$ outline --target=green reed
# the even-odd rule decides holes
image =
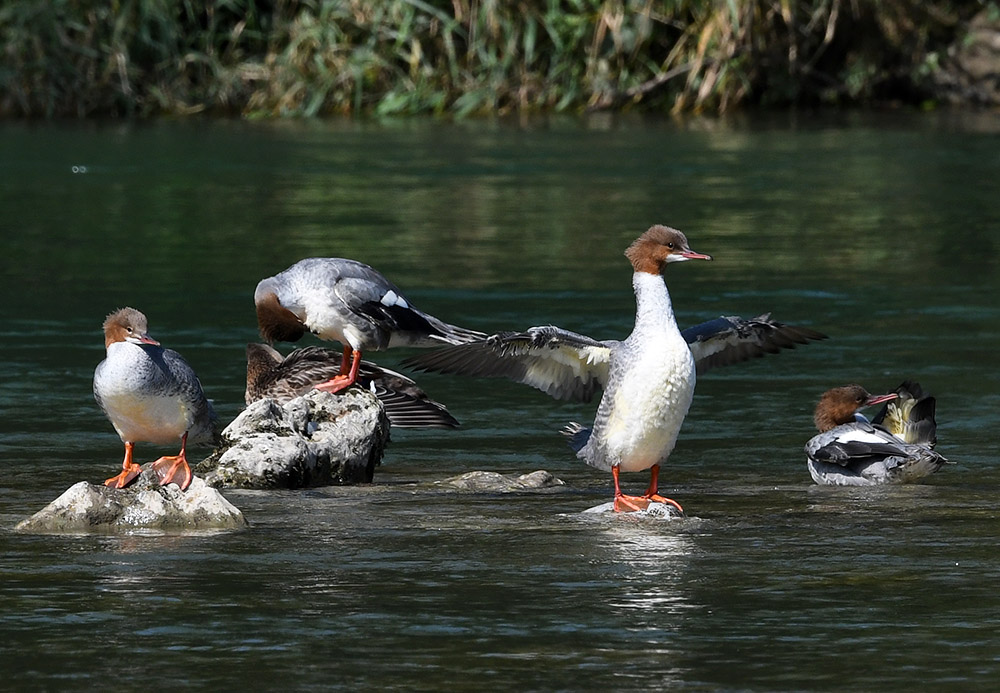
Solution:
[[[0,36],[6,53],[0,71],[0,115],[59,116],[184,114],[203,111],[251,116],[434,113],[460,116],[489,113],[623,109],[723,112],[744,103],[769,105],[866,103],[886,99],[920,100],[929,70],[967,17],[984,3],[941,0],[561,0],[209,0],[6,0],[0,7]]]

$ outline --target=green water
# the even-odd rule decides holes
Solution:
[[[1000,541],[998,420],[1000,121],[988,114],[673,122],[606,118],[519,124],[162,122],[149,125],[0,125],[0,192],[3,214],[0,326],[0,671],[9,690],[285,689],[530,690],[908,690],[919,684],[947,689],[987,688],[1000,677]],[[120,466],[122,446],[90,396],[93,369],[103,356],[101,320],[126,303],[148,314],[151,335],[188,358],[224,421],[241,411],[245,342],[257,340],[252,300],[255,283],[306,256],[351,256],[381,269],[420,307],[453,323],[488,331],[552,323],[599,338],[625,337],[635,310],[623,248],[658,221],[676,226],[716,261],[671,267],[667,280],[682,327],[722,314],[761,314],[826,331],[831,340],[705,375],[661,484],[691,515],[685,521],[661,522],[579,514],[610,497],[610,478],[576,461],[556,431],[568,420],[589,421],[596,406],[559,403],[515,383],[420,375],[417,380],[464,424],[456,431],[395,431],[374,486],[273,493],[226,491],[252,524],[245,532],[194,535],[26,536],[12,527],[81,479],[100,482]],[[874,391],[887,391],[910,377],[938,396],[938,450],[955,463],[920,486],[834,490],[811,485],[802,454],[816,397],[827,387],[857,381]],[[524,473],[542,468],[569,483],[561,494],[447,494],[428,484],[469,470]],[[400,350],[377,355],[390,368],[412,352]],[[172,451],[139,444],[141,462]],[[627,491],[645,487],[645,475],[627,475]]]

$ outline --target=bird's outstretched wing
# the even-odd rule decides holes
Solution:
[[[554,326],[540,326],[517,332],[501,332],[471,343],[442,348],[407,359],[402,365],[422,371],[485,377],[502,377],[534,387],[558,399],[589,402],[598,388],[603,388],[607,382],[611,353],[616,341],[601,341]],[[768,314],[749,319],[733,316],[717,318],[687,329],[682,332],[694,356],[699,374],[713,367],[733,364],[814,340],[826,339],[826,335],[810,329],[791,326],[772,320]]]
[[[771,319],[767,313],[750,319],[734,316],[723,316],[683,330],[682,335],[688,343],[696,362],[697,373],[701,374],[712,368],[734,364],[788,348],[818,340],[826,339],[827,335],[808,328],[792,326]]]
[[[603,342],[553,326],[539,326],[520,332],[501,332],[472,343],[442,348],[404,360],[403,365],[415,370],[485,377],[502,377],[534,387],[558,399],[589,402],[597,390],[603,387],[607,380],[611,349],[615,342]]]

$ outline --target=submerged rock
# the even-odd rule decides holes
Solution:
[[[247,522],[242,513],[216,490],[195,476],[187,490],[183,491],[175,484],[162,485],[148,462],[133,483],[124,489],[115,489],[82,481],[75,484],[42,510],[17,525],[16,531],[31,533],[70,533],[144,528],[148,529],[173,530],[234,529],[245,527]]]
[[[635,519],[650,518],[667,520],[680,519],[687,516],[670,503],[650,502],[646,508],[642,510],[623,512],[616,512],[614,508],[614,502],[610,501],[584,510],[581,514],[607,514],[625,519]]]
[[[531,473],[523,474],[519,476],[502,474],[488,471],[473,471],[437,482],[438,486],[445,486],[461,491],[495,493],[506,493],[553,488],[565,486],[564,482],[543,469]]]
[[[280,405],[267,397],[251,404],[222,432],[222,443],[213,455],[194,467],[195,472],[204,476],[207,483],[213,487],[266,488],[295,488],[339,484],[369,483],[373,479],[374,469],[380,462],[389,438],[389,422],[382,404],[372,393],[359,388],[352,388],[335,395],[315,390]]]

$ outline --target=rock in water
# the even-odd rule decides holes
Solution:
[[[185,492],[175,484],[160,486],[158,478],[148,462],[139,477],[125,489],[114,489],[84,481],[75,484],[45,508],[16,526],[16,531],[32,533],[75,533],[85,531],[101,531],[145,528],[172,531],[182,530],[235,529],[245,527],[247,522],[242,513],[218,492],[196,476]]]
[[[534,472],[515,476],[486,471],[473,471],[437,482],[437,486],[446,486],[461,491],[484,493],[509,493],[536,490],[557,488],[565,486],[564,482],[545,470],[539,470]]]
[[[259,400],[246,408],[222,433],[222,444],[214,454],[194,467],[195,472],[204,476],[207,483],[213,487],[268,488],[295,488],[339,484],[369,483],[373,479],[374,469],[380,462],[389,438],[389,421],[381,403],[372,393],[360,388],[351,388],[336,395],[315,390],[281,405],[270,399]]]
[[[680,519],[686,516],[674,506],[668,503],[656,502],[650,502],[644,510],[624,512],[615,512],[614,507],[614,502],[610,501],[584,510],[581,514],[607,514],[611,516],[626,519],[637,519],[650,518],[666,520]]]

